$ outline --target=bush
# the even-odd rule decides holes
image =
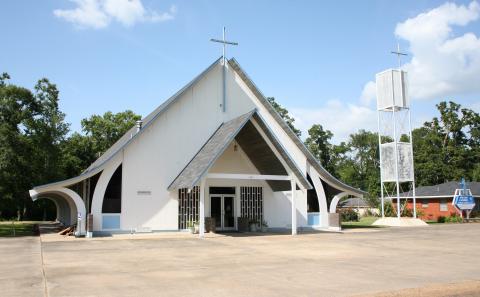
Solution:
[[[357,212],[356,212],[351,208],[345,208],[347,209],[342,209],[338,212],[340,212],[341,220],[342,221],[346,222],[359,221],[359,216]]]
[[[440,216],[437,218],[437,222],[440,223],[445,223],[446,219],[445,216]]]
[[[457,214],[456,213],[452,213],[450,216],[445,218],[445,222],[450,223],[458,223],[463,222],[463,218]]]
[[[393,217],[397,216],[397,214],[392,202],[390,201],[385,201],[384,204],[384,213],[386,217]]]

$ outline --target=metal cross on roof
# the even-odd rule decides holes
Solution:
[[[397,55],[398,61],[398,69],[402,68],[401,67],[401,56],[407,56],[409,55],[400,51],[400,46],[398,42],[397,43],[397,50],[395,51],[391,51],[391,53]]]
[[[223,45],[223,52],[222,52],[224,63],[226,60],[226,46],[229,45],[238,45],[238,43],[237,42],[233,42],[225,40],[226,30],[224,26],[223,28],[223,35],[222,40],[216,39],[211,39],[209,40],[213,42],[222,43]],[[224,64],[225,66],[225,63]]]
[[[223,93],[221,107],[224,113],[226,110],[226,106],[225,108],[226,102],[226,61],[227,63],[226,56],[226,46],[229,45],[238,45],[238,43],[225,40],[225,36],[226,30],[224,26],[223,29],[223,35],[222,40],[214,39],[210,39],[210,41],[219,43],[223,44],[223,59],[222,81],[223,87],[222,85]]]

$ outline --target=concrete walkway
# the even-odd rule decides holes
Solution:
[[[46,277],[47,293],[42,285],[42,263],[39,238],[0,239],[0,253],[9,255],[8,259],[2,259],[0,287],[1,296],[77,296],[312,296],[349,296],[353,295],[398,296],[408,295],[427,296],[432,292],[437,296],[446,296],[442,292],[459,292],[466,296],[480,295],[480,250],[480,224],[456,224],[402,229],[388,228],[377,229],[373,232],[319,233],[304,234],[294,237],[287,235],[242,236],[216,235],[202,240],[187,234],[160,236],[107,239],[65,239],[42,241],[43,260]]]

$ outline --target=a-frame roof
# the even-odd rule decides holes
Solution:
[[[173,181],[168,188],[170,190],[182,188],[193,188],[206,173],[240,132],[250,120],[255,119],[259,124],[264,132],[280,154],[301,185],[305,189],[311,189],[312,187],[293,160],[288,154],[260,116],[254,110],[238,117],[220,125],[220,126],[206,142],[194,157]],[[288,190],[290,186],[289,182],[287,188],[283,188],[279,184],[271,184],[273,190]],[[253,137],[250,133],[249,137]]]
[[[165,111],[177,100],[193,85],[205,76],[211,70],[217,65],[222,58],[220,57],[195,78],[143,119],[143,127],[138,133],[134,126],[128,131],[113,145],[84,171],[81,175],[70,179],[49,184],[36,187],[35,188],[41,188],[57,184],[62,185],[69,185],[77,182],[94,175],[102,169],[104,164],[113,158],[116,154],[120,152],[137,137]],[[232,68],[242,79],[251,90],[266,109],[278,123],[289,137],[304,154],[309,162],[318,172],[323,180],[331,186],[347,192],[353,195],[365,195],[364,191],[357,189],[345,184],[334,177],[327,171],[322,166],[285,122],[240,66],[236,60],[233,58],[227,61]]]

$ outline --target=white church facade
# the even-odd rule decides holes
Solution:
[[[307,228],[324,229],[338,226],[331,223],[339,199],[346,196],[362,197],[364,192],[343,183],[327,172],[291,130],[234,59],[226,60],[220,58],[130,130],[80,175],[70,179],[36,187],[29,191],[32,199],[46,198],[52,200],[57,208],[57,220],[67,225],[78,223],[79,233],[84,234],[87,229],[87,217],[92,217],[88,229],[96,233],[116,233],[138,231],[177,231],[186,229],[190,221],[200,222],[200,237],[204,232],[204,221],[213,217],[217,230],[238,230],[240,218],[266,223],[270,229],[290,229],[294,235],[298,230]]]

